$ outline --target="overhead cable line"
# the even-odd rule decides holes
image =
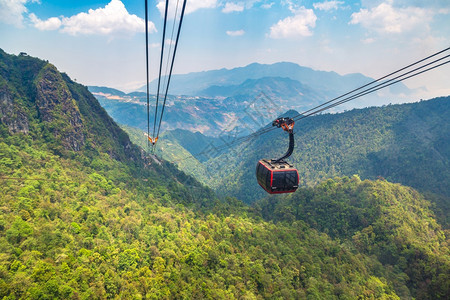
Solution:
[[[149,61],[148,40],[148,0],[145,0],[145,22],[146,52],[146,90],[147,110],[147,137],[150,137],[150,122],[149,101]],[[147,141],[148,148],[150,144],[150,140]]]
[[[155,138],[156,124],[158,112],[158,108],[160,91],[161,76],[163,63],[164,50],[165,40],[166,29],[167,19],[168,8],[169,0],[166,0],[165,9],[164,20],[163,29],[162,42],[161,49],[160,62],[159,71],[158,82],[156,98],[156,105],[155,109],[154,122],[153,133],[152,137]]]
[[[161,113],[156,138],[157,140],[159,137],[160,130],[163,117],[167,98],[168,92],[169,87],[175,59],[179,40],[181,29],[182,24],[187,0],[184,0],[183,3],[180,19],[178,28],[177,35],[174,47],[173,57],[172,57],[170,70],[168,76],[167,84],[164,99]]]
[[[396,77],[397,80],[392,79],[376,86],[366,89],[359,93],[348,97],[317,110],[319,106],[313,109],[308,110],[309,113],[304,112],[292,118],[296,121],[298,121],[305,118],[319,113],[337,106],[371,93],[407,79],[421,74],[446,64],[450,62],[450,60],[442,63],[421,71],[418,71],[431,64],[433,64],[445,58],[440,58],[430,63],[420,67]],[[242,141],[233,140],[233,144],[247,141],[266,133],[274,130],[276,128],[270,127],[266,127],[261,130],[254,133],[254,135],[249,135],[247,139],[247,137],[242,137]],[[216,148],[220,151],[226,149],[224,146],[234,146],[229,143]],[[404,76],[416,71],[418,72],[405,77]]]
[[[307,115],[307,113],[314,109],[311,109],[293,118],[296,120],[300,120],[323,111],[334,107],[350,101],[360,97],[397,83],[410,78],[421,74],[441,66],[446,64],[450,62],[450,60],[445,62],[429,68],[416,73],[415,72],[426,67],[436,63],[446,58],[450,58],[450,54],[441,58],[435,60],[431,62],[407,72],[388,80],[383,82],[368,89],[362,91],[356,94],[343,99],[335,103],[329,105],[319,110],[315,110]],[[315,108],[316,109],[324,105],[323,104]],[[405,76],[412,73],[414,74],[407,76]],[[325,103],[330,103],[330,101]],[[373,82],[380,81],[378,80]]]
[[[362,86],[330,100],[322,104],[308,110],[302,113],[302,115],[314,110],[318,108],[326,105],[351,94],[359,90],[360,90],[385,79],[389,77],[407,69],[411,67],[427,60],[440,54],[449,50],[450,50],[450,47],[435,53],[427,57],[408,65],[398,70],[372,81]]]
[[[450,59],[439,64],[432,66],[430,66],[450,57],[450,54],[406,72],[393,78],[371,87],[368,87],[387,78],[428,60],[431,58],[450,50],[450,47],[411,64],[398,70],[373,81],[333,99],[305,111],[292,118],[297,121],[324,111],[350,101],[379,90],[429,71],[450,63]],[[265,127],[251,134],[236,139],[229,143],[214,147],[215,151],[219,152],[232,147],[233,146],[250,140],[276,129],[273,127]],[[205,154],[208,150],[206,149],[195,155],[197,156]],[[192,157],[192,155],[174,161],[181,161]],[[354,93],[359,90],[363,90],[355,94]]]
[[[177,0],[177,2],[174,17],[174,23],[173,21],[171,36],[169,42],[169,49],[167,53],[167,57],[166,61],[165,70],[164,75],[165,73],[163,84],[161,85],[163,89],[167,86],[168,72],[170,63],[170,59],[172,52],[173,36],[174,36],[176,21],[175,21],[177,17],[179,5],[179,0]],[[161,57],[160,72],[158,82],[158,99],[160,95],[159,90],[160,90],[159,85],[160,81],[162,77],[161,68],[163,60],[163,56],[161,53]],[[159,133],[156,139],[154,136],[152,151],[154,154],[156,143],[159,137]],[[156,109],[155,116],[155,121],[153,135],[155,136],[156,121],[157,115],[157,111]],[[157,107],[158,105],[158,100],[157,102]],[[168,7],[168,4],[165,6]],[[166,9],[166,13],[167,15],[167,11]],[[165,38],[163,38],[164,42]]]
[[[174,21],[172,26],[171,36],[169,41],[169,47],[168,56],[169,58],[172,52],[172,48],[174,35],[176,22]],[[169,69],[170,61],[168,58],[166,62],[165,70],[164,74],[168,74]],[[179,0],[177,0],[176,8],[175,10],[174,19],[175,20],[178,13],[179,4]],[[167,76],[164,76],[164,81],[162,86],[165,87],[167,83]]]

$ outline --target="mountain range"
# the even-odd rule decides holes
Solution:
[[[197,96],[212,86],[218,86],[225,87],[243,84],[246,80],[252,80],[269,77],[282,78],[288,78],[306,85],[315,90],[322,91],[327,95],[332,94],[336,96],[374,80],[359,73],[340,75],[335,72],[319,71],[306,67],[300,66],[294,63],[286,62],[280,62],[272,64],[265,64],[253,63],[247,66],[230,69],[223,69],[191,73],[180,75],[172,75],[171,80],[170,93],[176,95],[186,95]],[[393,89],[393,93],[407,93],[410,91],[403,85],[401,84]],[[157,82],[155,79],[151,84],[152,90],[156,90]],[[145,86],[138,90],[145,92]]]
[[[172,76],[166,108],[167,113],[164,117],[162,126],[163,130],[185,129],[211,136],[217,136],[235,130],[238,122],[246,126],[239,126],[242,135],[251,133],[289,109],[305,111],[374,80],[360,74],[340,75],[334,72],[317,71],[291,63],[278,63],[270,65],[255,64],[229,70],[225,69]],[[140,91],[127,94],[111,88],[91,86],[90,90],[114,119],[120,123],[145,130],[147,126],[146,94]],[[353,108],[387,104],[403,100],[412,92],[401,82],[383,90],[383,97],[376,93],[367,95],[360,99],[346,103],[331,109],[335,112]],[[156,99],[155,95],[150,95],[151,119],[154,115]],[[156,91],[156,82],[152,82],[151,91]],[[161,95],[158,108],[161,113],[161,104],[163,100]]]

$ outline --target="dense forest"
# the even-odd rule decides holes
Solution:
[[[447,299],[450,295],[448,276],[450,269],[448,239],[430,207],[429,199],[413,189],[379,179],[375,181],[361,180],[356,176],[329,179],[312,188],[304,188],[290,196],[264,198],[249,206],[235,198],[218,199],[211,190],[177,169],[173,164],[149,155],[131,143],[126,133],[115,124],[85,87],[74,82],[48,62],[25,56],[13,56],[0,51],[0,264],[0,298],[6,299],[340,299]]]

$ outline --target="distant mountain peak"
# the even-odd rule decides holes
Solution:
[[[298,111],[294,110],[290,109],[292,110],[289,110],[281,115],[280,117],[289,117],[291,118],[299,116],[301,114]]]

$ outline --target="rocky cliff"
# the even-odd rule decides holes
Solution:
[[[48,124],[54,135],[61,140],[65,149],[79,151],[85,143],[85,138],[83,121],[78,107],[61,75],[53,65],[48,64],[40,71],[35,82],[36,90],[36,97],[35,102],[38,109],[40,119]]]
[[[21,133],[30,135],[37,139],[43,137],[46,141],[45,145],[59,155],[65,155],[74,152],[84,151],[88,156],[93,157],[97,153],[102,152],[117,160],[128,160],[143,163],[143,153],[130,142],[129,138],[108,115],[95,98],[85,87],[73,81],[65,74],[58,71],[56,67],[48,62],[25,55],[9,55],[0,49],[0,124],[5,125],[10,133],[15,134]]]
[[[28,133],[29,129],[29,122],[26,114],[23,108],[19,104],[14,101],[14,97],[12,93],[6,84],[6,82],[0,75],[0,122],[6,125],[11,133],[17,133],[21,132],[24,133]]]

